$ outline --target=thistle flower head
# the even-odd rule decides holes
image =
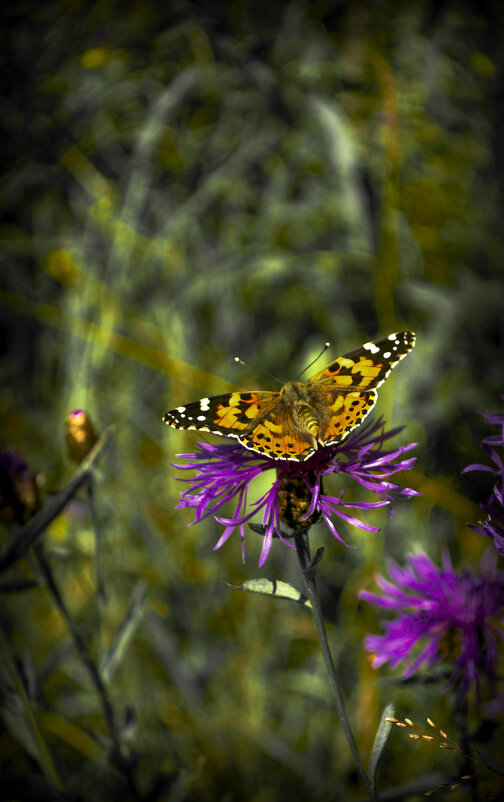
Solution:
[[[397,485],[389,481],[389,477],[398,472],[412,468],[415,458],[403,456],[417,444],[411,444],[393,449],[386,448],[385,443],[402,429],[384,432],[382,421],[362,426],[339,445],[321,448],[306,462],[281,461],[259,456],[235,442],[221,445],[198,444],[198,451],[192,454],[178,455],[187,461],[174,466],[186,471],[195,471],[195,476],[184,480],[190,485],[182,494],[178,508],[190,507],[195,509],[195,523],[211,515],[225,528],[214,549],[221,547],[235,530],[239,531],[242,543],[242,556],[245,560],[245,524],[261,512],[264,538],[259,565],[264,563],[269,553],[274,534],[290,547],[295,548],[281,530],[281,522],[296,529],[305,528],[319,518],[323,518],[332,534],[344,544],[334,522],[334,517],[365,531],[374,532],[380,531],[351,514],[346,510],[371,509],[387,505],[399,495],[410,497],[418,494],[414,490]],[[323,482],[327,476],[345,474],[375,495],[376,500],[364,502],[347,502],[343,500],[343,490],[337,496],[325,495]],[[249,502],[252,480],[268,471],[273,471],[271,487],[259,498]],[[235,502],[235,510],[231,517],[225,518],[214,514],[226,503]]]
[[[451,665],[450,683],[458,682],[464,692],[473,684],[478,688],[482,676],[493,684],[496,674],[495,669],[498,646],[504,638],[504,575],[496,570],[496,555],[494,551],[486,551],[478,572],[468,566],[458,573],[453,569],[448,554],[444,554],[442,568],[438,568],[424,553],[407,557],[408,567],[402,568],[391,562],[388,569],[392,582],[378,575],[377,582],[382,591],[382,595],[361,590],[360,597],[377,606],[393,611],[396,615],[395,619],[382,622],[386,634],[367,636],[366,647],[373,655],[373,665],[376,669],[388,661],[392,669],[400,663],[406,665],[402,676],[409,677],[424,664],[430,666],[443,663]]]

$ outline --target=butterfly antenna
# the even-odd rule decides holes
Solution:
[[[316,358],[303,369],[299,375],[298,375],[296,380],[300,379],[303,374],[320,359],[320,358],[330,346],[330,342],[326,342],[323,348]]]
[[[281,380],[274,376],[260,369],[256,368],[251,368],[256,372],[264,376],[277,382],[281,385],[285,384]],[[242,365],[247,367],[251,367],[250,365],[237,356],[235,356],[234,361]]]

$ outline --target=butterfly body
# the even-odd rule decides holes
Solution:
[[[411,332],[400,332],[367,343],[358,349],[338,358],[306,382],[290,381],[283,385],[279,392],[255,391],[230,393],[200,400],[167,412],[162,420],[175,428],[199,430],[236,438],[249,450],[276,460],[304,461],[313,455],[318,448],[340,443],[356,427],[360,424],[376,403],[377,395],[376,390],[387,377],[391,369],[414,347],[415,335]]]

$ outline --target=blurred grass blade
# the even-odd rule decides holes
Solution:
[[[504,764],[493,760],[485,754],[477,750],[476,749],[475,754],[479,761],[484,765],[490,770],[495,773],[501,776],[504,776]]]
[[[112,425],[106,429],[82,462],[71,481],[60,491],[52,497],[42,509],[38,512],[23,526],[14,533],[4,548],[0,556],[0,575],[4,572],[14,563],[23,557],[26,553],[37,541],[50,524],[61,512],[83,484],[87,481],[95,464],[102,452],[104,447],[115,427]]]
[[[385,719],[395,716],[395,704],[389,703],[383,711],[378,729],[376,733],[370,758],[369,771],[369,775],[374,791],[376,788],[376,774],[380,760],[392,728],[393,724]]]
[[[39,587],[39,583],[38,580],[32,579],[11,579],[0,583],[0,593],[8,593],[10,594],[24,591]]]
[[[147,591],[147,584],[141,579],[136,585],[134,589],[128,611],[124,619],[119,628],[113,643],[104,656],[100,666],[102,678],[105,684],[111,680],[115,672],[120,665],[141,621],[145,611],[145,603]]]
[[[211,373],[195,367],[191,364],[178,359],[160,348],[150,346],[112,330],[86,320],[78,316],[65,317],[57,307],[34,301],[24,296],[0,287],[0,304],[16,311],[21,314],[37,319],[47,325],[54,326],[69,336],[79,337],[88,342],[99,345],[104,349],[120,355],[139,364],[143,364],[183,382],[204,389],[212,387],[215,392],[232,392],[237,389],[237,385],[220,378]]]
[[[91,760],[95,758],[100,748],[97,741],[80,727],[70,721],[55,713],[50,711],[45,711],[41,716],[41,723],[45,732],[55,736],[73,749],[87,759]]]
[[[37,762],[48,780],[58,789],[63,788],[50,752],[33,711],[23,682],[1,625],[0,626],[0,650],[2,657],[2,664],[13,690],[12,701],[9,706],[6,695],[3,701],[1,710],[3,722],[13,736]]]
[[[72,797],[68,796],[54,787],[44,776],[33,772],[13,773],[2,772],[0,794],[0,800],[20,800],[46,802],[71,802]]]
[[[271,580],[264,578],[247,580],[240,584],[225,582],[225,584],[234,589],[262,595],[294,601],[310,608],[311,604],[305,595],[288,583],[278,580]]]

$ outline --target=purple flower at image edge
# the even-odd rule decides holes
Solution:
[[[392,450],[384,448],[386,441],[400,432],[401,428],[385,433],[381,419],[376,422],[363,425],[342,443],[335,446],[321,448],[305,462],[284,461],[274,460],[257,454],[234,442],[221,445],[198,443],[198,452],[178,455],[187,461],[173,466],[186,471],[195,471],[195,476],[182,480],[190,485],[182,494],[177,508],[192,507],[195,511],[195,524],[210,515],[225,528],[214,549],[220,548],[237,528],[242,542],[242,559],[245,560],[245,524],[261,512],[264,537],[259,566],[266,561],[275,534],[289,547],[296,548],[291,542],[283,537],[280,526],[279,491],[284,481],[292,479],[304,482],[310,499],[307,511],[300,521],[312,519],[314,515],[322,517],[333,535],[346,546],[333,521],[334,516],[355,527],[371,532],[380,531],[344,510],[372,509],[390,504],[398,496],[412,497],[418,495],[417,491],[393,483],[387,480],[398,471],[411,469],[415,457],[402,458],[404,454],[414,448],[417,444],[409,444]],[[343,491],[337,496],[325,495],[322,482],[326,477],[345,473],[361,486],[375,494],[378,500],[363,502],[343,502]],[[250,486],[253,480],[268,471],[275,471],[275,477],[270,488],[259,498],[249,503]],[[236,504],[234,514],[228,519],[215,514],[224,504],[233,500]]]
[[[468,524],[477,533],[492,539],[497,550],[504,556],[504,462],[501,455],[495,448],[504,448],[504,413],[482,413],[485,422],[490,425],[497,426],[499,430],[498,434],[488,436],[483,439],[481,445],[490,457],[494,465],[478,463],[472,464],[463,469],[463,473],[474,471],[482,471],[491,473],[496,479],[490,496],[486,504],[480,504],[480,508],[486,515],[485,521],[481,521],[476,525]],[[504,400],[504,396],[500,397]]]
[[[0,521],[7,523],[23,523],[35,512],[38,502],[38,495],[34,473],[21,455],[10,447],[0,451]]]
[[[388,662],[391,669],[402,663],[406,666],[402,677],[410,677],[424,664],[431,666],[444,663],[452,666],[448,685],[458,682],[463,692],[475,685],[479,693],[481,677],[485,677],[492,686],[496,679],[496,663],[499,644],[504,640],[504,575],[496,570],[497,553],[487,549],[478,571],[469,566],[458,572],[454,571],[447,553],[443,555],[443,565],[440,569],[423,553],[407,557],[408,567],[402,568],[393,562],[389,564],[390,581],[380,576],[376,578],[383,595],[361,590],[360,597],[368,602],[396,613],[396,619],[380,622],[385,630],[384,635],[369,635],[365,640],[366,649],[373,654],[373,667],[378,668]]]

